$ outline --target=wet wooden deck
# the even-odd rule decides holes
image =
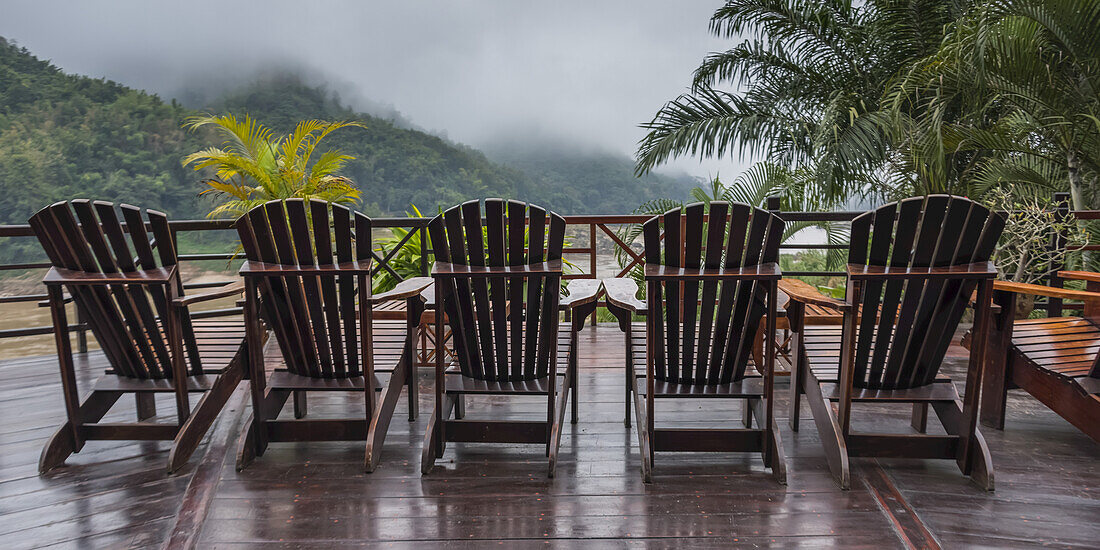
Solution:
[[[410,424],[398,407],[377,472],[361,473],[362,445],[347,443],[275,444],[247,470],[236,473],[233,463],[239,433],[248,407],[243,384],[187,467],[177,476],[164,474],[168,444],[91,442],[65,466],[40,478],[35,465],[44,441],[63,419],[60,385],[52,356],[0,362],[0,548],[65,547],[98,548],[147,547],[194,538],[202,548],[269,546],[276,548],[329,548],[353,546],[474,548],[497,542],[508,548],[545,545],[580,548],[779,546],[962,547],[1100,546],[1100,446],[1028,397],[1011,392],[1006,432],[983,430],[993,451],[997,490],[988,494],[970,485],[951,462],[855,459],[852,491],[840,492],[830,477],[811,421],[797,434],[780,424],[788,456],[789,486],[778,486],[763,469],[759,457],[745,455],[657,454],[654,484],[642,484],[633,432],[623,426],[622,338],[616,327],[603,326],[581,333],[581,422],[566,428],[556,479],[545,478],[546,461],[539,446],[451,445],[431,476],[419,475],[420,446],[427,415]],[[739,419],[737,405],[704,400],[668,406],[662,418],[688,423]],[[470,398],[468,417],[488,408],[517,415],[542,415],[542,404]],[[907,428],[909,408],[900,406],[878,415],[853,417],[858,427]],[[311,398],[311,416],[361,410],[361,405],[339,395]],[[102,356],[93,353],[77,361],[84,384],[105,366]],[[963,350],[955,348],[946,371],[961,377]],[[131,402],[110,414],[121,421],[134,417]],[[780,385],[777,411],[785,419],[786,383]],[[431,392],[423,387],[421,411],[428,411]],[[430,369],[421,370],[422,387],[431,383]],[[175,408],[165,400],[159,409],[168,414]]]

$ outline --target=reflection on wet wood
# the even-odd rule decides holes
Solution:
[[[832,481],[815,430],[783,431],[788,459],[788,487],[779,486],[752,454],[667,454],[649,486],[642,483],[634,431],[622,425],[622,334],[613,324],[579,332],[580,423],[565,429],[556,478],[545,478],[545,458],[527,446],[450,444],[432,476],[419,476],[420,447],[427,414],[413,424],[401,417],[393,420],[384,450],[387,457],[373,474],[362,474],[362,446],[353,442],[272,444],[263,459],[239,474],[233,467],[234,430],[249,407],[227,408],[192,461],[176,477],[163,474],[168,442],[94,442],[46,477],[36,476],[36,462],[43,443],[64,415],[55,359],[27,358],[0,362],[0,541],[5,549],[47,546],[154,547],[164,543],[182,519],[200,517],[199,547],[244,547],[266,542],[282,547],[333,548],[387,541],[397,548],[419,548],[430,543],[453,548],[476,548],[501,539],[521,546],[549,540],[565,548],[778,545],[905,547],[902,536],[918,545],[930,539],[946,549],[965,546],[1016,547],[1041,544],[1094,546],[1100,538],[1100,446],[1023,392],[1009,392],[1009,431],[986,430],[998,476],[997,491],[988,494],[966,483],[952,463],[904,459],[854,460],[852,491],[842,493]],[[543,401],[519,402],[469,396],[467,417],[534,419],[546,414]],[[657,405],[663,417],[686,427],[741,423],[736,402],[703,416],[692,403]],[[363,404],[331,392],[310,397],[310,416],[337,416]],[[885,406],[887,413],[865,421],[860,429],[900,429],[910,423],[909,406]],[[88,383],[106,368],[102,355],[77,356],[79,382]],[[952,347],[944,372],[960,381],[965,370],[965,350]],[[180,505],[215,479],[219,481],[204,509]],[[421,406],[428,406],[432,380],[430,369],[420,370]],[[132,420],[135,405],[130,399],[109,413],[108,419]],[[209,464],[218,465],[217,476],[195,475]],[[777,391],[777,411],[784,412],[786,391]],[[907,506],[891,508],[894,519],[884,511],[882,502]],[[942,433],[933,420],[929,433]],[[167,400],[158,410],[173,410]]]

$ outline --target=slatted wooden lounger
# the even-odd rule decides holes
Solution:
[[[1064,279],[1087,281],[1085,291],[1000,281],[994,282],[994,302],[1001,307],[991,324],[984,381],[981,417],[982,424],[1004,430],[1007,390],[1017,388],[1023,389],[1094,440],[1100,443],[1100,273],[1071,271],[1062,271],[1057,275]],[[1017,294],[1027,294],[1083,301],[1082,316],[1014,320]],[[973,346],[973,331],[964,340],[964,345]]]
[[[561,216],[522,202],[486,199],[483,213],[477,200],[453,207],[432,220],[428,227],[436,262],[432,270],[438,310],[445,314],[436,316],[436,335],[443,333],[444,320],[451,329],[455,360],[449,362],[437,335],[435,407],[425,438],[421,473],[429,473],[449,442],[531,443],[544,445],[549,459],[548,475],[553,478],[567,401],[573,393],[572,421],[577,419],[576,334],[584,319],[595,311],[599,282],[595,280],[578,280],[569,285],[569,296],[560,298],[565,221]],[[464,395],[546,396],[547,416],[546,421],[474,420],[465,418]],[[559,323],[560,311],[570,312],[571,322]]]
[[[428,278],[408,279],[387,293],[372,296],[370,220],[365,215],[320,200],[272,201],[252,209],[236,223],[247,260],[240,270],[246,281],[246,322],[248,329],[253,415],[240,445],[238,468],[244,467],[265,451],[269,442],[346,440],[365,442],[364,470],[371,472],[377,467],[386,433],[403,385],[408,388],[410,421],[417,417],[417,386],[413,356],[416,329],[423,306],[419,293],[432,283]],[[307,419],[307,392],[355,392],[364,394],[365,412],[360,418]],[[275,336],[286,366],[265,374],[261,343],[268,328]],[[373,320],[373,306],[388,300],[405,300],[405,319]],[[277,419],[290,395],[294,396],[294,419]]]
[[[644,224],[646,301],[636,298],[637,286],[632,279],[613,279],[604,281],[609,309],[618,317],[627,341],[626,382],[626,425],[630,425],[630,405],[632,398],[637,419],[644,482],[650,482],[655,451],[759,452],[777,480],[785,484],[785,458],[774,418],[772,400],[776,298],[776,283],[781,275],[776,263],[784,222],[767,211],[738,203],[712,202],[710,206],[709,223],[704,222],[704,203],[696,203],[653,218]],[[731,398],[744,400],[743,429],[680,429],[655,427],[655,399]],[[763,375],[746,368],[761,319],[766,319]],[[639,328],[629,320],[635,314],[647,316],[643,335],[634,334]]]
[[[959,197],[937,195],[907,199],[881,207],[853,219],[845,301],[825,297],[807,284],[792,280],[780,281],[780,288],[793,298],[787,312],[794,336],[795,362],[791,385],[791,427],[798,430],[800,396],[806,395],[832,472],[841,488],[850,488],[849,456],[877,456],[955,459],[963,473],[984,489],[993,489],[993,472],[989,451],[976,425],[984,346],[975,346],[971,351],[964,402],[950,379],[938,376],[941,363],[971,295],[977,290],[975,324],[980,334],[989,321],[991,293],[996,270],[988,261],[1004,226],[1004,218],[969,200]],[[852,403],[913,403],[913,425],[921,434],[863,433],[851,429]],[[811,304],[842,311],[845,320],[841,327],[809,327],[804,322],[804,307]],[[947,434],[942,435],[924,433],[929,404],[934,409]],[[877,315],[857,315],[858,311],[882,311]]]
[[[36,213],[29,221],[53,266],[45,278],[53,322],[68,422],[53,435],[42,452],[39,468],[43,473],[57,466],[89,440],[173,440],[167,471],[174,472],[185,464],[243,376],[245,367],[244,324],[238,319],[193,319],[188,309],[192,304],[239,294],[243,286],[236,284],[200,295],[184,296],[175,245],[165,214],[149,210],[144,217],[138,207],[75,199],[69,203],[59,202]],[[69,339],[63,291],[67,289],[81,318],[85,319],[111,366],[82,403],[79,398]],[[135,394],[138,423],[99,422],[124,394]],[[176,399],[176,422],[156,422],[155,393],[173,393]],[[193,409],[188,393],[203,394]]]

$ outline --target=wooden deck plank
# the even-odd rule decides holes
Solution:
[[[39,478],[35,466],[41,446],[64,416],[53,357],[0,362],[0,408],[0,477],[0,541],[5,549],[56,546],[141,547],[162,545],[178,525],[197,525],[200,547],[241,548],[264,542],[273,548],[328,548],[366,546],[384,541],[398,548],[418,548],[429,542],[448,548],[476,548],[491,540],[522,547],[552,540],[558,547],[721,547],[730,545],[906,547],[897,526],[927,533],[943,547],[1094,544],[1100,537],[1094,520],[1100,509],[1100,447],[1032,398],[1010,391],[1008,431],[983,430],[993,452],[998,491],[988,494],[971,486],[952,464],[924,461],[855,459],[852,491],[840,492],[831,479],[813,425],[796,434],[785,428],[785,391],[778,391],[777,410],[789,460],[789,486],[775,484],[757,456],[746,454],[657,453],[654,484],[642,484],[634,432],[622,426],[623,337],[613,326],[580,332],[580,423],[566,428],[556,478],[545,478],[545,458],[539,446],[451,444],[431,476],[419,476],[419,454],[427,415],[415,422],[393,421],[377,472],[362,474],[363,445],[352,443],[274,444],[244,472],[234,471],[235,436],[219,447],[217,437],[234,431],[248,407],[227,410],[190,463],[175,477],[164,474],[168,443],[91,442],[65,466]],[[735,425],[741,419],[738,404],[689,401],[661,402],[662,418],[681,427]],[[468,419],[490,409],[486,416],[538,419],[545,411],[540,401],[471,396],[467,403]],[[863,415],[853,429],[903,429],[909,423],[909,406],[889,406],[879,415]],[[310,400],[310,415],[320,417],[360,410],[358,396],[318,394]],[[79,382],[87,387],[105,367],[100,353],[94,352],[78,359]],[[903,504],[904,517],[887,514],[872,488],[894,490],[886,505]],[[178,513],[187,493],[205,490],[210,497],[188,507],[182,523]],[[431,372],[424,368],[420,373],[422,410],[429,410]],[[961,378],[966,356],[952,352],[944,372]],[[132,400],[126,400],[108,418],[129,419],[134,413]],[[162,396],[158,412],[171,415],[173,404]],[[210,471],[194,480],[194,472],[205,467]]]

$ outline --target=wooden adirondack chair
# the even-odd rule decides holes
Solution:
[[[436,335],[444,334],[444,321],[451,327],[455,361],[447,361],[442,337],[436,336],[435,408],[427,430],[423,452],[422,473],[427,474],[444,451],[447,442],[537,443],[545,445],[549,461],[549,476],[553,478],[568,395],[573,392],[572,421],[577,419],[576,336],[586,317],[595,312],[598,280],[575,280],[569,287],[569,296],[561,299],[562,263],[565,223],[561,216],[522,202],[486,199],[483,213],[477,200],[453,207],[429,222],[429,233],[436,260],[432,270],[437,306]],[[465,420],[464,395],[547,396],[547,417],[546,421]],[[565,311],[572,321],[559,324],[560,311]]]
[[[802,281],[784,279],[779,287],[791,297],[787,313],[794,336],[795,362],[791,385],[791,428],[798,430],[800,396],[805,393],[823,443],[830,470],[843,490],[850,487],[849,456],[876,456],[955,459],[963,472],[979,486],[993,490],[993,471],[988,447],[976,426],[980,381],[986,346],[978,345],[971,350],[964,402],[950,379],[938,376],[940,366],[969,301],[976,290],[975,328],[981,334],[989,323],[993,279],[998,272],[989,260],[1004,226],[1004,218],[967,199],[934,194],[891,203],[856,217],[852,223],[845,300],[827,298]],[[852,403],[912,403],[915,434],[859,433],[850,428]],[[807,326],[803,315],[808,304],[841,311],[845,318],[842,327]],[[925,433],[928,405],[934,409],[946,432],[945,436]]]
[[[1100,443],[1100,318],[1100,273],[1064,271],[1058,273],[1059,278],[1086,281],[1086,291],[1001,281],[994,282],[994,303],[1001,307],[991,323],[982,394],[981,424],[1003,430],[1008,389],[1022,388],[1094,440]],[[1018,293],[1083,301],[1082,316],[1014,320]],[[974,331],[962,343],[972,348]]]
[[[53,265],[43,282],[47,286],[68,421],[52,436],[41,455],[39,469],[42,474],[63,463],[69,455],[80,450],[88,440],[173,440],[167,471],[174,472],[186,463],[245,372],[244,326],[240,320],[200,319],[187,310],[193,303],[240,294],[242,287],[236,284],[201,295],[184,296],[174,239],[165,214],[149,210],[144,217],[138,207],[98,201],[75,200],[56,203],[36,213],[29,222]],[[80,403],[68,331],[64,291],[68,291],[80,317],[86,321],[111,366],[84,401]],[[137,423],[99,422],[124,394],[135,394]],[[174,393],[176,400],[176,423],[156,422],[155,393]],[[203,393],[193,410],[188,393]]]
[[[414,334],[424,305],[418,294],[432,282],[427,277],[408,279],[387,293],[371,295],[371,221],[365,215],[319,200],[272,201],[254,208],[236,222],[247,261],[239,269],[246,282],[245,318],[248,329],[253,415],[241,444],[237,465],[241,469],[265,451],[269,442],[316,441],[366,441],[364,467],[367,472],[375,470],[388,427],[403,385],[408,387],[410,421],[416,417],[417,387],[413,357]],[[361,418],[307,419],[307,392],[362,392],[365,399],[365,413]],[[276,337],[285,365],[266,375],[261,347],[265,330],[261,318]],[[405,320],[373,320],[372,309],[376,303],[406,299]],[[294,419],[277,419],[291,394],[294,398]]]
[[[633,396],[644,482],[652,480],[652,465],[655,451],[760,452],[775,478],[785,484],[785,458],[773,414],[772,393],[775,362],[774,343],[777,283],[782,275],[776,263],[784,222],[772,213],[740,203],[712,202],[709,206],[709,224],[704,215],[705,205],[699,202],[655,217],[644,223],[646,301],[636,299],[637,285],[630,279],[604,280],[608,306],[626,333],[627,352],[626,369],[626,425],[630,426],[630,404]],[[743,429],[680,429],[655,427],[655,399],[731,398],[744,400]],[[766,323],[763,375],[747,367],[761,320]],[[630,321],[633,314],[646,316],[644,330]]]

